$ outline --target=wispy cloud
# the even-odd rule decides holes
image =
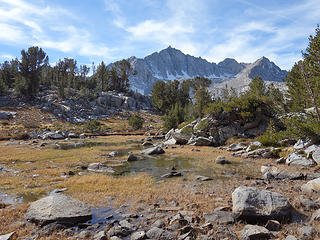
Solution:
[[[110,57],[110,49],[102,43],[97,43],[93,41],[90,32],[86,29],[77,27],[73,25],[69,25],[64,21],[76,20],[80,20],[66,9],[58,7],[52,7],[46,4],[39,5],[27,3],[26,1],[20,0],[0,0],[0,41],[16,46],[19,45],[37,45],[41,47],[84,56],[102,56],[106,58]],[[54,34],[51,32],[59,32],[64,38],[60,38]]]

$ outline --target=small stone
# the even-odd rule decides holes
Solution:
[[[232,163],[223,156],[218,156],[215,161],[216,164],[230,164]]]
[[[270,231],[280,231],[281,229],[281,225],[278,221],[274,220],[268,220],[268,221],[265,227]]]
[[[145,239],[146,235],[147,234],[143,231],[138,231],[140,232],[136,232],[132,234],[130,239],[133,240],[141,240]]]
[[[270,239],[274,236],[273,235],[269,230],[264,227],[255,225],[246,225],[242,231],[241,234],[241,239],[243,240],[247,240],[264,239]]]
[[[96,234],[95,234],[93,239],[96,240],[106,240],[107,238],[106,233],[105,235],[105,231],[101,231],[99,232]]]
[[[108,154],[110,157],[115,157],[119,155],[119,152],[115,151],[113,151]]]
[[[128,162],[134,161],[138,161],[138,157],[132,154],[130,154],[127,159]]]

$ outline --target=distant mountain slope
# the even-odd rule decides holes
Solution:
[[[211,79],[213,83],[212,88],[220,88],[226,84],[240,90],[249,83],[251,79],[257,76],[261,76],[263,80],[267,81],[284,82],[284,78],[287,72],[282,70],[272,62],[264,57],[251,64],[239,63],[234,59],[228,58],[218,64],[209,62],[201,57],[195,57],[187,55],[176,49],[169,46],[169,47],[159,52],[156,52],[149,55],[142,59],[141,58],[131,57],[128,59],[137,75],[133,75],[129,77],[130,81],[130,85],[132,89],[144,94],[150,94],[154,82],[161,80],[166,81],[168,80],[193,78],[197,76],[206,77]]]

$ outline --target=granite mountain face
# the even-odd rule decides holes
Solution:
[[[281,69],[272,62],[270,62],[267,58],[263,57],[251,64],[245,63],[238,63],[235,59],[227,58],[218,64],[209,62],[201,57],[196,57],[187,55],[176,49],[169,46],[169,47],[159,52],[156,52],[143,58],[130,57],[128,60],[137,74],[129,76],[131,89],[144,94],[150,94],[153,84],[157,81],[162,80],[164,81],[178,79],[186,79],[193,78],[198,76],[202,77],[206,77],[212,80],[212,84],[211,88],[213,92],[219,93],[219,89],[223,88],[227,84],[228,87],[233,87],[239,92],[243,91],[247,86],[251,79],[257,76],[261,76],[264,81],[280,82],[284,82],[287,72]]]

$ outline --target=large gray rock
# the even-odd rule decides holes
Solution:
[[[290,172],[284,169],[278,169],[277,167],[271,166],[261,166],[261,170],[262,176],[264,179],[271,180],[273,179],[276,180],[288,179],[293,180],[300,180],[305,178],[306,176],[303,174],[299,172]]]
[[[149,239],[160,240],[171,240],[176,239],[176,237],[174,233],[167,231],[156,227],[152,227],[146,234],[146,235]]]
[[[298,153],[292,153],[291,155],[290,153],[286,161],[286,164],[291,165],[297,166],[310,167],[314,166],[317,164],[312,159],[308,159]]]
[[[264,227],[256,225],[246,225],[242,231],[241,234],[241,240],[264,240],[273,238],[273,234],[267,229]]]
[[[142,150],[140,153],[142,154],[149,155],[162,154],[166,152],[161,148],[162,147],[157,146],[155,147],[154,147]]]
[[[284,196],[278,193],[273,192],[252,187],[241,186],[236,189],[232,194],[233,208],[233,212],[237,218],[249,222],[266,221],[270,219],[275,219],[279,221],[288,221],[292,220],[293,208]]]
[[[33,222],[42,226],[54,222],[64,225],[70,226],[75,225],[79,223],[87,221],[91,219],[92,215],[91,207],[84,203],[80,201],[67,196],[62,194],[53,194],[32,203],[28,209],[25,215],[25,220]]]
[[[198,137],[194,137],[190,138],[187,144],[189,145],[198,146],[211,146],[213,144],[212,139],[204,137],[200,137],[202,136]]]
[[[176,144],[180,144],[182,145],[187,144],[190,138],[190,136],[180,133],[174,132],[172,134],[172,138],[176,140]]]

